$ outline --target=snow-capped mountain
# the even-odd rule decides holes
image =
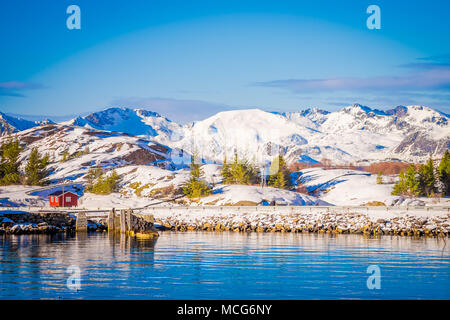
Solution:
[[[111,169],[126,166],[150,166],[164,168],[173,170],[179,167],[171,161],[171,149],[165,146],[142,137],[132,136],[127,134],[108,131],[102,131],[88,128],[58,124],[34,127],[15,134],[22,146],[23,150],[20,155],[21,169],[23,170],[32,149],[36,147],[41,154],[49,154],[51,171],[48,179],[53,182],[64,180],[79,181],[76,179],[83,179],[84,174],[92,167],[102,167]],[[5,137],[1,137],[0,143],[4,141]]]
[[[258,109],[221,112],[209,118],[184,127],[184,138],[173,145],[191,152],[198,151],[203,157],[222,162],[225,156],[232,157],[235,149],[240,154],[261,163],[272,159],[278,149],[285,154],[289,161],[316,162],[326,158],[338,163],[381,160],[392,158],[408,161],[422,161],[431,155],[436,156],[443,154],[450,144],[450,127],[448,115],[423,106],[403,106],[387,111],[381,111],[356,104],[334,112],[329,112],[319,109],[307,109],[301,112],[281,113],[270,113]]]
[[[142,109],[136,109],[112,107],[101,111],[92,113],[84,117],[78,117],[63,124],[78,126],[90,128],[124,133],[135,136],[158,137],[157,140],[166,140],[168,139],[175,140],[174,136],[180,136],[182,133],[181,126],[158,114],[158,113]]]
[[[322,109],[314,108],[308,108],[298,112],[291,112],[277,113],[298,124],[306,127],[310,127],[316,129],[324,122],[326,121],[330,112]]]
[[[193,153],[198,153],[202,157],[214,161],[222,162],[225,156],[231,159],[235,151],[260,164],[266,160],[271,160],[280,148],[284,149],[292,147],[299,148],[308,144],[308,138],[315,134],[315,130],[290,120],[281,114],[267,112],[257,109],[250,110],[240,110],[221,112],[209,118],[184,127],[184,136],[182,140],[172,144],[175,146]]]
[[[204,120],[181,126],[154,112],[139,109],[111,108],[59,124],[33,122],[0,114],[1,125],[18,138],[24,150],[20,153],[21,170],[23,171],[32,149],[36,146],[41,154],[49,153],[51,171],[48,178],[52,184],[68,180],[78,183],[83,183],[90,168],[97,167],[116,169],[121,178],[120,197],[132,201],[138,196],[140,204],[148,204],[149,199],[161,197],[173,198],[179,194],[183,184],[189,176],[188,165],[193,152],[208,162],[221,163],[225,157],[231,162],[235,152],[268,169],[271,161],[280,152],[284,154],[288,162],[319,162],[326,158],[335,163],[352,163],[390,159],[423,162],[431,155],[438,157],[450,147],[450,127],[448,115],[423,106],[402,106],[386,111],[375,110],[361,105],[352,105],[335,112],[313,108],[291,113],[266,112],[259,109],[239,110],[220,112]],[[264,199],[285,199],[290,204],[309,203],[304,196],[269,188],[263,195],[257,187],[241,186],[226,188],[217,188],[215,193],[207,199],[205,203],[228,204],[240,199],[257,203]],[[221,165],[209,163],[203,167],[207,181],[215,186],[220,180]],[[4,135],[0,140],[0,144],[8,138]],[[373,195],[367,190],[367,200]],[[346,185],[350,192],[354,185]]]
[[[5,134],[18,132],[37,126],[45,124],[49,124],[54,123],[49,119],[42,121],[30,121],[19,117],[15,117],[7,115],[1,112],[0,113],[0,136]]]
[[[378,110],[357,104],[332,112],[315,108],[311,108],[297,112],[267,112],[259,109],[239,110],[220,112],[206,119],[182,126],[154,112],[140,109],[120,108],[110,108],[65,122],[59,125],[73,128],[82,127],[88,129],[119,133],[119,137],[134,136],[166,146],[185,150],[189,154],[196,153],[201,157],[212,162],[222,162],[226,156],[231,161],[235,151],[260,164],[270,162],[278,152],[283,152],[290,163],[295,161],[315,163],[325,158],[337,163],[373,161],[388,159],[398,159],[406,161],[422,162],[431,155],[436,156],[443,154],[450,146],[450,124],[448,115],[424,106],[400,106],[388,111]],[[3,131],[15,132],[34,127],[41,123],[14,118],[0,113],[0,127]]]

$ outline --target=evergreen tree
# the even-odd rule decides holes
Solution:
[[[269,186],[277,188],[285,189],[289,189],[291,186],[290,172],[289,171],[285,161],[282,155],[280,154],[273,160],[270,169]]]
[[[223,183],[228,184],[232,183],[231,182],[231,170],[230,166],[227,162],[227,160],[226,156],[225,156],[222,169],[221,172],[221,174],[223,178]]]
[[[231,168],[232,183],[238,184],[242,184],[246,185],[249,184],[249,177],[248,173],[246,169],[245,161],[239,159],[237,154],[235,154],[235,158]]]
[[[376,179],[377,184],[383,184],[383,181],[382,172],[378,172],[377,177],[377,181]]]
[[[17,184],[20,183],[20,175],[19,168],[20,164],[18,160],[20,153],[22,149],[17,139],[14,140],[10,137],[7,141],[1,145],[0,150],[0,160],[1,158],[0,167],[0,184],[3,185]]]
[[[87,182],[86,191],[91,192],[92,192],[94,184],[95,184],[96,180],[102,176],[103,174],[103,172],[101,168],[90,168],[87,174],[86,173],[86,178]]]
[[[190,177],[186,184],[182,187],[183,192],[188,198],[193,199],[197,199],[203,196],[207,196],[211,193],[211,189],[205,181],[201,180],[203,173],[200,164],[196,163],[196,155],[193,154],[190,167]]]
[[[420,166],[418,173],[419,175],[419,193],[422,195],[428,196],[428,197],[434,194],[436,181],[434,171],[433,161],[432,161],[431,157],[430,157],[426,164]]]
[[[442,186],[442,191],[445,196],[450,196],[450,153],[447,149],[444,155],[441,160],[437,170],[438,178]]]
[[[407,190],[406,177],[404,171],[401,171],[399,174],[399,181],[394,185],[393,190],[391,193],[393,195],[403,195],[407,194]]]
[[[406,172],[406,188],[408,195],[413,196],[418,196],[420,193],[420,183],[416,176],[416,170],[414,165],[410,164],[407,169]]]
[[[39,186],[45,184],[45,177],[48,175],[47,166],[49,162],[49,155],[47,154],[42,157],[39,153],[37,148],[33,148],[29,157],[27,165],[25,168],[25,178],[26,184]]]
[[[98,168],[96,169],[92,169],[88,172],[87,176],[88,184],[86,190],[95,194],[100,194],[105,195],[109,194],[113,192],[117,192],[120,180],[120,177],[115,170],[112,170],[111,174],[105,177],[104,173],[103,173],[102,169]]]
[[[70,155],[68,150],[66,149],[65,149],[62,154],[63,158],[62,157],[61,162],[66,162],[69,158]]]
[[[261,181],[260,173],[260,169],[258,167],[255,163],[255,159],[253,162],[247,162],[247,166],[246,169],[248,173],[249,179],[249,183],[253,185],[254,184],[259,184]]]
[[[259,182],[259,172],[258,168],[244,157],[240,159],[235,152],[233,164],[228,164],[225,159],[223,168],[222,169],[223,182],[227,184],[241,184],[246,185],[255,184]]]

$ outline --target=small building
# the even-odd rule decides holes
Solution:
[[[70,207],[77,206],[78,204],[78,195],[74,193],[69,191],[65,191],[64,193],[61,191],[57,191],[49,195],[49,200],[51,208],[52,207]]]

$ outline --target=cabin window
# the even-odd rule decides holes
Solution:
[[[71,202],[71,197],[69,196],[66,197],[66,202]]]

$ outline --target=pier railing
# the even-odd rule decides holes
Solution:
[[[141,208],[117,207],[113,209],[117,210],[132,210],[144,214],[160,215],[163,214],[179,214],[183,213],[190,214],[219,214],[236,213],[249,214],[254,213],[269,214],[312,213],[329,212],[352,213],[384,212],[401,213],[406,213],[416,211],[425,212],[435,212],[450,213],[450,206],[163,206],[159,207],[139,207]],[[79,212],[83,212],[90,217],[98,216],[99,217],[106,216],[113,208],[68,208],[43,207],[25,206],[23,207],[0,207],[0,211],[48,212],[65,212],[75,214]]]

